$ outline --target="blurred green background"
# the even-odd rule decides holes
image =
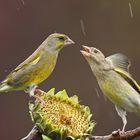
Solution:
[[[117,52],[122,52],[130,58],[132,63],[131,72],[133,76],[139,83],[140,79],[139,75],[140,69],[139,61],[140,59],[140,1],[138,0],[68,0],[0,0],[0,80],[4,79],[6,75],[33,52],[49,34],[56,32],[64,33],[70,36],[77,44],[68,47],[61,51],[56,68],[50,78],[38,87],[44,90],[48,90],[53,87],[55,87],[57,92],[65,87],[70,95],[76,94],[80,97],[81,104],[89,105],[92,110],[94,119],[98,123],[94,131],[94,135],[103,135],[108,134],[114,130],[122,127],[122,123],[115,110],[114,105],[104,98],[90,69],[87,63],[79,51],[82,44],[90,46],[95,46],[104,52],[106,56],[110,55]],[[28,112],[28,103],[30,99],[26,93],[22,92],[11,92],[0,95],[0,140],[18,140],[26,135],[31,129],[33,125]],[[126,128],[127,130],[132,129],[140,125],[140,118],[133,114],[128,114],[128,124]],[[133,17],[131,16],[129,4],[131,4],[133,13]]]

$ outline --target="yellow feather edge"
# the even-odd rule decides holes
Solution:
[[[128,83],[131,84],[132,87],[136,89],[135,90],[139,93],[140,93],[140,87],[138,83],[133,79],[129,73],[123,70],[116,68],[114,69],[115,71],[116,72],[122,76],[125,80],[127,80]]]

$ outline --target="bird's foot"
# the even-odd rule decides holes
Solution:
[[[35,89],[34,94],[35,95],[40,97],[41,96],[45,95],[45,92],[39,89]]]
[[[33,85],[31,86],[30,86],[25,89],[25,92],[29,94],[30,97],[33,97],[34,95],[34,93],[37,87],[37,85]]]
[[[122,131],[119,129],[117,130],[116,130],[112,132],[112,136],[117,137],[118,135],[119,137]]]
[[[35,98],[37,102],[39,101],[44,104],[45,104],[45,101],[41,98],[45,93],[45,92],[39,89],[35,89],[33,97]]]
[[[40,97],[36,95],[31,96],[33,97],[37,100],[35,101],[42,103],[44,105],[45,105],[45,101]]]
[[[37,100],[35,101],[38,102],[45,104],[45,101],[40,97],[44,95],[44,92],[40,91],[42,90],[36,89],[38,87],[35,85],[32,86],[30,86],[30,87],[26,89],[26,92],[30,95],[28,96],[33,97]]]

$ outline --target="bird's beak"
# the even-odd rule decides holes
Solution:
[[[84,57],[89,57],[91,54],[91,48],[87,46],[82,45],[82,46],[84,50],[80,50],[80,51]]]
[[[66,45],[75,44],[75,42],[69,38],[65,41],[65,43]]]

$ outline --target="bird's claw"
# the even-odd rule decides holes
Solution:
[[[112,136],[114,136],[115,137],[120,135],[121,131],[119,128],[118,130],[116,130],[112,132]]]
[[[36,95],[33,95],[33,96],[37,101],[41,101],[39,102],[45,105],[45,101],[40,97]]]

